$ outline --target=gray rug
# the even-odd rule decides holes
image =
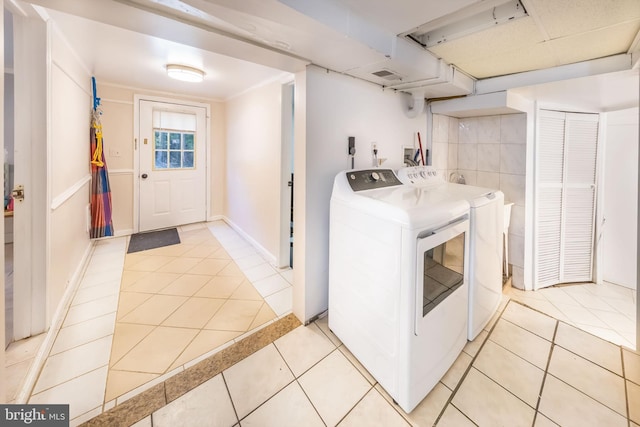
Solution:
[[[132,253],[166,246],[179,244],[180,240],[178,232],[176,228],[172,228],[170,229],[148,232],[133,234],[131,237],[128,248],[127,253]]]

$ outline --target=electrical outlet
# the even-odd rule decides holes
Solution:
[[[110,148],[109,153],[111,157],[121,157],[121,153],[120,150],[114,148]]]

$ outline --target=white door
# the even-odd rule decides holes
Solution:
[[[201,107],[140,100],[139,133],[139,231],[146,231],[205,221],[206,217],[206,154],[206,109]]]
[[[598,132],[599,118],[597,114],[566,113],[540,110],[539,133],[536,150],[536,273],[534,289],[562,283],[591,281],[593,277],[593,256]]]
[[[602,235],[602,280],[636,290],[637,262],[637,249],[638,145],[638,108],[607,114],[604,175],[604,195],[603,199],[604,223]]]

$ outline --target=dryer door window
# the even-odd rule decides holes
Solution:
[[[423,261],[424,265],[422,273],[423,301],[423,307],[422,314],[424,316],[464,283],[464,251],[465,233],[461,233],[444,243],[436,247],[425,252]]]
[[[464,217],[454,223],[432,232],[427,236],[418,239],[417,246],[416,297],[416,317],[421,318],[425,316],[465,283],[465,262],[468,228],[468,219]]]

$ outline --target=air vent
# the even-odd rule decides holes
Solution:
[[[395,73],[385,69],[376,72],[372,72],[372,74],[380,78],[390,81],[397,81],[402,80],[402,77]]]

